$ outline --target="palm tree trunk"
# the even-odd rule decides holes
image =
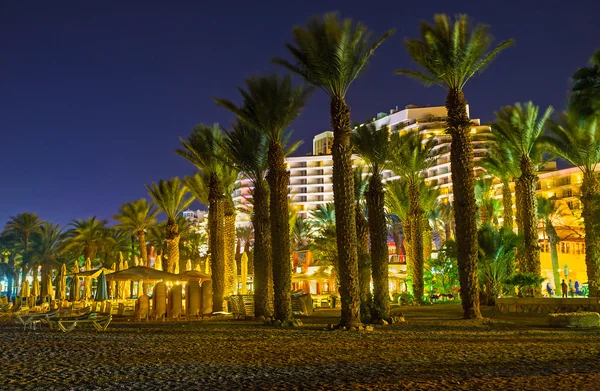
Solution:
[[[512,231],[513,229],[513,218],[512,199],[512,195],[508,178],[504,177],[502,180],[502,186],[503,208],[503,228]]]
[[[520,163],[522,173],[519,180],[522,192],[521,202],[522,208],[521,212],[522,217],[524,252],[524,264],[526,272],[534,273],[539,276],[541,272],[538,226],[539,222],[538,214],[536,189],[537,179],[535,172],[535,167],[530,158],[523,156]],[[541,296],[541,285],[537,287],[533,293],[537,296]]]
[[[291,260],[290,241],[288,192],[289,174],[285,166],[283,149],[281,143],[274,143],[269,146],[268,155],[268,169],[267,179],[270,190],[270,211],[274,292],[275,319],[285,322],[293,319],[291,303]]]
[[[209,181],[209,213],[208,217],[209,231],[209,249],[210,257],[211,277],[213,285],[213,312],[218,312],[223,311],[223,305],[225,286],[224,233],[224,200],[222,183],[216,174],[211,174]]]
[[[583,208],[582,212],[582,216],[584,220],[585,240],[585,259],[587,272],[589,291],[589,297],[597,297],[600,286],[600,263],[599,259],[600,255],[600,236],[594,227],[593,221],[596,214],[595,196],[600,189],[600,184],[594,172],[584,174],[581,190],[582,197],[581,198]]]
[[[358,248],[359,266],[359,287],[361,303],[360,309],[361,319],[362,323],[370,323],[373,307],[373,299],[370,288],[371,276],[371,262],[369,252],[369,225],[361,209],[360,203],[356,202],[356,224]]]
[[[546,233],[548,237],[549,241],[550,250],[554,284],[556,295],[562,298],[562,290],[560,278],[559,265],[557,246],[560,241],[560,239],[550,219],[546,219],[545,223],[546,227]]]
[[[178,225],[174,219],[168,219],[166,226],[166,233],[165,240],[167,244],[167,271],[174,274],[176,265],[179,261],[179,246],[180,236],[178,230]]]
[[[355,327],[360,323],[360,304],[358,266],[358,250],[355,220],[354,189],[352,159],[352,149],[350,141],[351,130],[350,109],[343,98],[332,97],[330,103],[331,124],[334,134],[334,139],[332,148],[333,168],[333,178],[334,202],[336,213],[336,237],[339,262],[340,284],[339,288],[342,306],[340,326]]]
[[[414,279],[414,275],[413,271],[414,267],[414,252],[412,246],[412,237],[411,220],[408,215],[407,218],[403,225],[405,257],[407,269],[407,281],[406,283],[408,292],[412,291],[414,298],[414,285],[413,283]]]
[[[411,243],[412,257],[414,261],[412,270],[413,276],[413,288],[415,300],[417,304],[423,304],[424,292],[424,271],[423,216],[423,212],[420,205],[420,195],[419,184],[411,183],[408,188],[409,206],[409,215],[411,234]]]
[[[144,230],[140,230],[139,232],[138,230],[138,244],[142,261],[142,265],[147,266],[145,267],[150,267],[148,256],[148,253],[146,241],[145,234]]]
[[[423,258],[426,263],[431,257],[432,253],[433,233],[432,229],[429,224],[429,219],[423,215],[422,225],[423,233]]]
[[[368,211],[369,229],[371,241],[371,257],[374,289],[373,308],[373,316],[374,320],[389,320],[389,270],[388,266],[389,260],[389,256],[387,242],[387,227],[384,207],[385,203],[385,194],[380,173],[374,172],[369,181],[369,187],[366,195]]]
[[[473,147],[470,134],[471,124],[466,109],[466,102],[463,92],[458,89],[452,89],[447,92],[446,107],[448,112],[447,121],[452,140],[451,145],[451,165],[454,201],[454,212],[456,227],[456,235],[459,275],[462,303],[465,319],[473,318],[480,319],[481,315],[479,307],[479,288],[477,266],[478,259],[477,228],[476,215],[477,207],[474,195],[474,174]]]
[[[237,290],[236,288],[237,269],[235,255],[235,244],[236,240],[235,223],[236,214],[235,212],[235,208],[231,200],[226,199],[224,202],[224,246],[225,272],[225,295],[227,296],[235,294]]]
[[[268,288],[273,285],[272,274],[268,272],[272,268],[271,245],[271,239],[269,215],[268,188],[262,179],[259,183],[255,183],[253,198],[253,209],[252,222],[254,230],[254,294],[255,316],[262,316],[266,317],[270,316],[269,303],[269,294],[273,290]]]

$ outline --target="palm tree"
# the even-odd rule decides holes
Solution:
[[[549,131],[552,137],[544,137],[543,140],[549,151],[579,168],[583,175],[581,188],[582,216],[584,221],[585,239],[585,255],[590,297],[595,297],[600,286],[600,236],[593,223],[598,208],[594,201],[600,192],[600,182],[595,170],[600,162],[600,128],[597,121],[583,121],[575,112],[565,112],[558,122],[550,122]]]
[[[371,44],[371,35],[362,23],[355,23],[350,19],[340,20],[336,13],[328,13],[322,18],[314,17],[304,26],[296,26],[293,30],[294,44],[285,44],[294,59],[294,63],[277,57],[274,62],[299,75],[308,82],[324,91],[330,98],[331,127],[334,133],[334,140],[332,149],[334,202],[340,218],[336,225],[338,250],[340,269],[340,290],[342,307],[341,326],[357,326],[360,321],[360,304],[355,212],[352,177],[351,145],[350,138],[352,131],[350,113],[350,108],[346,102],[346,95],[351,85],[358,77],[375,51],[394,31],[389,30],[378,40]]]
[[[373,311],[373,299],[370,286],[371,280],[371,257],[369,253],[369,224],[365,215],[366,211],[363,198],[369,182],[369,175],[364,175],[364,170],[363,166],[357,166],[354,170],[355,208],[355,213],[358,250],[359,286],[360,297],[361,303],[360,308],[361,322],[370,324]]]
[[[411,132],[404,135],[393,134],[391,138],[390,153],[390,168],[406,182],[408,192],[409,206],[407,219],[410,227],[410,242],[413,259],[413,282],[415,299],[417,303],[423,303],[424,285],[423,277],[424,259],[424,247],[423,239],[425,212],[421,203],[421,186],[424,181],[423,174],[427,169],[435,164],[435,160],[432,154],[432,150],[436,144],[432,139],[425,140],[422,134],[415,132]],[[427,245],[432,246],[430,241]]]
[[[501,142],[499,141],[493,143],[490,153],[480,161],[480,165],[491,175],[499,179],[502,185],[503,229],[513,230],[514,223],[512,193],[510,185],[511,181],[515,182],[520,175],[519,161],[515,159],[509,149],[504,148]],[[518,218],[518,224],[521,225],[521,220]]]
[[[17,238],[21,240],[23,244],[22,253],[23,268],[22,269],[22,280],[24,280],[29,270],[30,264],[28,257],[29,243],[31,235],[39,230],[42,224],[42,221],[36,213],[24,212],[10,217],[10,220],[6,224],[4,230],[14,232]]]
[[[310,247],[314,254],[316,260],[322,262],[328,266],[332,266],[336,276],[339,276],[339,262],[336,240],[336,213],[334,204],[330,202],[324,205],[318,205],[317,208],[309,212],[307,219],[309,223],[313,228],[312,236],[314,237],[313,243]]]
[[[559,261],[557,247],[560,242],[560,238],[555,228],[555,224],[560,223],[563,217],[570,214],[570,210],[563,202],[559,202],[556,198],[548,198],[538,197],[538,217],[543,223],[550,248],[551,259],[553,271],[553,280],[556,293],[558,296],[562,296],[562,289],[560,281]]]
[[[112,217],[120,223],[114,228],[130,230],[133,235],[137,236],[140,253],[143,265],[149,267],[148,254],[146,245],[147,243],[145,235],[148,228],[152,225],[156,223],[156,215],[158,214],[158,210],[154,204],[149,202],[145,199],[140,199],[140,200],[123,204],[120,208],[118,214]]]
[[[235,261],[234,256],[234,250],[230,250],[232,233],[235,246],[235,213],[230,197],[230,192],[237,177],[237,172],[228,162],[229,157],[224,155],[222,147],[224,140],[223,132],[217,123],[212,126],[200,125],[196,126],[187,140],[181,139],[183,148],[176,150],[177,154],[184,157],[198,168],[201,172],[185,180],[186,185],[198,200],[209,204],[209,249],[211,268],[213,275],[213,311],[222,311],[223,299],[227,295],[233,294],[232,284]]]
[[[480,226],[495,224],[497,224],[497,214],[499,207],[499,203],[494,197],[495,193],[495,189],[493,186],[494,177],[480,174],[479,178],[475,181],[475,197],[478,207],[478,214]]]
[[[52,269],[56,268],[59,263],[63,242],[65,236],[62,229],[58,225],[46,222],[44,222],[33,236],[32,247],[32,252],[31,256],[36,265],[41,265],[42,269],[41,292],[41,296],[46,296],[48,291],[46,285],[47,280],[45,276],[52,275]]]
[[[227,99],[214,99],[218,104],[235,114],[239,121],[258,131],[266,137],[268,173],[266,177],[270,190],[270,210],[274,291],[275,319],[288,323],[293,317],[291,306],[291,264],[288,192],[289,174],[285,166],[286,145],[290,136],[288,129],[291,122],[298,117],[300,111],[305,105],[312,90],[302,86],[293,87],[291,76],[280,77],[276,74],[266,77],[253,77],[246,80],[247,91],[239,87],[243,100],[243,106],[237,106]],[[292,151],[300,144],[292,145]]]
[[[179,247],[180,235],[177,222],[177,218],[182,211],[189,206],[194,199],[193,196],[189,196],[189,192],[186,186],[185,187],[177,176],[166,181],[161,179],[157,184],[153,182],[151,185],[146,185],[149,194],[162,212],[167,216],[167,222],[165,228],[165,239],[167,246],[167,254],[166,259],[167,271],[173,273],[177,262],[179,262]]]
[[[434,18],[434,25],[422,21],[420,28],[421,39],[406,39],[407,51],[414,61],[422,67],[422,71],[400,70],[395,72],[416,79],[427,86],[438,85],[446,90],[447,126],[452,139],[451,148],[451,165],[456,226],[457,236],[458,260],[462,302],[465,318],[481,318],[478,299],[477,262],[478,257],[477,244],[476,205],[474,194],[474,173],[473,146],[470,133],[471,125],[467,110],[467,104],[463,91],[464,86],[476,73],[481,72],[491,63],[498,53],[512,44],[511,40],[505,41],[489,51],[493,38],[487,25],[471,26],[467,15],[460,15],[453,21],[451,17],[438,13]]]
[[[389,138],[389,131],[387,126],[377,130],[374,124],[358,127],[352,135],[351,139],[354,149],[368,165],[370,175],[368,189],[365,195],[367,200],[368,216],[368,223],[371,245],[371,259],[374,289],[373,315],[374,321],[389,320],[389,284],[388,279],[389,271],[388,266],[389,260],[387,240],[388,234],[385,209],[385,196],[382,173],[388,162]]]
[[[10,230],[0,233],[0,253],[4,265],[4,273],[6,274],[7,282],[7,295],[9,300],[18,286],[18,270],[16,266],[19,261],[21,256],[21,252],[19,248],[19,240],[15,232]]]
[[[541,136],[553,109],[549,106],[541,116],[539,116],[539,108],[531,102],[523,104],[517,103],[513,106],[506,106],[496,113],[497,120],[492,124],[492,130],[495,134],[496,139],[501,141],[502,146],[509,151],[519,163],[521,174],[517,181],[517,186],[521,194],[517,199],[517,213],[522,219],[524,254],[522,271],[541,275],[540,251],[539,247],[537,203],[536,187],[538,178],[536,174],[542,162],[543,149]],[[536,293],[541,293],[541,285]]]
[[[108,221],[99,219],[95,216],[85,220],[81,219],[77,220],[73,220],[70,224],[71,228],[67,231],[66,235],[68,239],[63,251],[76,253],[76,257],[83,255],[85,259],[89,259],[93,261],[96,257],[97,252],[109,247],[112,241],[109,235]]]
[[[265,177],[268,166],[267,155],[268,146],[266,136],[255,128],[242,122],[233,125],[233,131],[227,133],[223,143],[225,151],[231,162],[244,176],[250,180],[252,189],[251,200],[253,206],[252,219],[252,226],[254,230],[254,294],[255,316],[270,316],[269,304],[273,299],[270,295],[273,282],[269,272],[272,268],[271,237],[269,215],[269,189]]]
[[[581,120],[588,121],[600,120],[600,51],[598,49],[590,59],[590,67],[579,69],[572,77],[574,84],[569,96],[569,108],[572,113],[577,115]]]

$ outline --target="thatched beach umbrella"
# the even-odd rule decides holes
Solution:
[[[241,257],[241,284],[242,282],[241,290],[241,294],[247,294],[247,287],[248,265],[248,256],[246,252],[244,252]]]
[[[92,293],[92,278],[87,276],[84,280],[84,299],[89,300],[93,298]],[[85,262],[85,270],[86,272],[91,270],[92,269],[91,264],[91,259],[87,258]]]

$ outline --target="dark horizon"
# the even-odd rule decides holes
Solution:
[[[11,216],[25,211],[38,213],[42,219],[65,225],[73,219],[95,216],[110,220],[122,203],[148,196],[144,185],[162,179],[193,174],[192,165],[174,153],[181,137],[186,137],[196,123],[228,125],[233,118],[226,110],[217,107],[211,98],[221,97],[240,102],[236,88],[249,76],[282,70],[270,62],[276,56],[289,58],[283,43],[290,41],[292,26],[305,23],[311,15],[339,9],[340,15],[362,21],[374,32],[374,39],[390,28],[396,28],[396,34],[379,48],[365,73],[353,84],[348,97],[353,121],[362,122],[378,113],[409,104],[439,106],[445,102],[444,90],[434,87],[426,88],[407,78],[392,74],[394,69],[414,67],[403,46],[404,37],[417,37],[420,20],[431,21],[434,13],[468,13],[474,21],[489,24],[497,41],[513,38],[517,45],[504,51],[486,71],[469,82],[465,90],[472,116],[487,124],[500,106],[531,100],[542,108],[552,105],[557,113],[563,109],[572,74],[599,48],[600,25],[594,22],[600,5],[591,1],[587,8],[552,0],[542,6],[514,1],[500,3],[466,2],[459,6],[435,0],[411,9],[390,1],[375,3],[333,1],[324,7],[321,2],[307,1],[290,10],[288,4],[270,1],[259,4],[244,2],[215,3],[185,2],[173,5],[155,1],[101,4],[67,1],[52,3],[3,2],[0,14],[4,60],[0,66],[0,123],[4,136],[0,162],[3,169],[0,196],[0,226]],[[329,109],[326,95],[317,90],[303,113],[292,125],[295,139],[305,140],[296,155],[310,153],[313,135],[329,128]]]

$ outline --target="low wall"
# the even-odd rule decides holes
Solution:
[[[496,301],[496,309],[500,312],[541,313],[554,313],[565,312],[588,311],[600,311],[600,304],[597,299],[581,298],[498,298]]]

